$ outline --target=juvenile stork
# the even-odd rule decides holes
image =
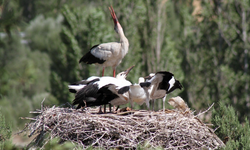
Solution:
[[[147,87],[150,89],[148,90],[150,98],[153,102],[153,111],[154,109],[154,100],[156,99],[163,98],[163,112],[165,112],[165,101],[167,94],[171,93],[173,91],[178,88],[181,90],[182,88],[182,86],[179,81],[175,79],[173,74],[169,72],[163,71],[161,71],[154,74],[151,73],[148,77],[145,77],[147,81],[139,84],[143,87]]]
[[[129,88],[128,93],[129,91],[129,96],[131,103],[131,109],[133,109],[133,104],[134,102],[140,105],[144,104],[145,102],[148,109],[150,109],[149,102],[150,98],[149,100],[149,95],[148,88],[146,87],[141,87],[140,84],[141,83],[145,82],[145,79],[141,77],[140,77],[137,85],[137,83],[136,83],[132,85],[129,86]]]
[[[106,86],[105,86],[97,92],[101,93],[100,96],[103,102],[104,101],[109,101],[110,104],[117,106],[125,104],[127,104],[129,101],[131,105],[131,109],[133,109],[134,103],[135,102],[140,105],[144,104],[145,102],[149,110],[149,95],[147,86],[142,88],[139,84],[139,83],[144,82],[144,78],[139,78],[139,82],[138,84],[122,85],[122,86],[114,84],[110,84]]]
[[[131,85],[131,84],[132,83],[127,80],[126,79],[127,75],[134,66],[132,66],[125,71],[118,74],[117,74],[116,78],[107,76],[99,77],[90,77],[93,79],[89,80],[88,81],[89,78],[80,82],[85,84],[84,86],[80,84],[79,86],[83,86],[81,89],[75,88],[76,93],[75,98],[73,101],[73,105],[78,105],[76,109],[83,108],[81,107],[99,106],[107,104],[111,104],[109,102],[110,100],[108,99],[114,99],[110,97],[103,99],[101,95],[103,93],[101,92],[97,92],[101,89],[102,89],[108,85],[112,85],[113,84],[121,87]],[[100,111],[98,112],[102,113],[101,108],[100,106]],[[71,84],[69,87],[69,88],[73,88]],[[104,109],[104,114],[106,111],[104,107]]]
[[[122,60],[127,53],[129,48],[129,44],[128,40],[125,36],[123,30],[123,29],[118,20],[112,6],[108,8],[109,9],[115,25],[114,29],[118,34],[120,38],[120,41],[118,42],[112,42],[99,44],[92,47],[89,52],[88,52],[80,59],[79,63],[83,62],[89,64],[97,64],[101,65],[103,69],[102,72],[102,76],[104,76],[104,73],[105,67],[111,66],[113,70],[113,76],[114,78],[116,74],[116,68],[122,61]]]

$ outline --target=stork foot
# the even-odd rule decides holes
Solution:
[[[120,108],[119,112],[125,112],[133,110],[132,109],[128,107],[126,107],[121,109]]]

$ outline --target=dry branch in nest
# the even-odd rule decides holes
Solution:
[[[96,114],[97,109],[89,108],[82,110],[77,110],[70,108],[60,108],[55,106],[51,108],[42,108],[34,113],[41,113],[31,121],[23,131],[30,131],[30,136],[35,135],[36,136],[32,143],[37,145],[41,139],[48,133],[49,137],[42,143],[44,144],[53,138],[58,137],[64,141],[70,141],[78,144],[85,148],[89,147],[89,146],[102,148],[106,149],[115,148],[128,149],[126,148],[134,149],[138,147],[138,145],[147,145],[153,148],[158,147],[162,147],[165,149],[195,149],[208,148],[215,149],[224,146],[224,143],[216,136],[212,130],[203,123],[188,109],[167,110],[166,112],[155,112],[142,110],[126,112],[115,114]]]

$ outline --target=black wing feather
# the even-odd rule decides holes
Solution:
[[[103,60],[99,58],[98,58],[91,54],[91,50],[83,56],[79,61],[79,63],[83,62],[88,64],[99,63],[97,64],[102,64],[107,60]],[[96,47],[100,45],[96,45],[91,48],[92,49]]]
[[[100,89],[99,89],[98,93],[97,104],[104,105],[102,104],[107,104],[114,99],[120,97],[115,93],[113,93],[112,90],[111,92],[109,88],[110,86],[114,86],[113,84],[109,84],[104,86]]]
[[[174,75],[172,73],[165,71],[159,71],[161,72],[157,72],[156,75],[161,74],[163,76],[162,83],[161,81],[158,87],[158,89],[168,90],[166,89],[168,89],[170,85],[169,82]]]
[[[73,101],[73,105],[77,105],[78,103],[78,105],[77,109],[82,107],[86,107],[85,104],[87,104],[87,107],[92,106],[88,104],[94,101],[92,100],[96,98],[97,98],[98,86],[97,84],[91,83],[89,84],[80,90],[76,93],[75,98]]]
[[[78,92],[74,89],[69,89],[69,92],[73,93],[77,93]]]
[[[123,87],[118,90],[118,94],[123,94],[128,91],[129,91],[130,87],[131,86],[125,86]]]
[[[143,89],[143,87],[147,87],[148,88],[151,84],[151,82],[143,82],[141,83],[140,84],[140,85]]]

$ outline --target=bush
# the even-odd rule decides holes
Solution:
[[[214,109],[212,113],[212,123],[218,128],[215,132],[223,141],[226,145],[225,149],[250,149],[250,145],[249,141],[250,131],[249,121],[246,118],[244,123],[240,123],[237,114],[232,106],[227,106],[222,102],[220,102],[217,110]]]
[[[7,123],[6,125],[5,118],[0,111],[0,149],[4,148],[3,147],[3,143],[10,138],[12,132],[11,128]]]

